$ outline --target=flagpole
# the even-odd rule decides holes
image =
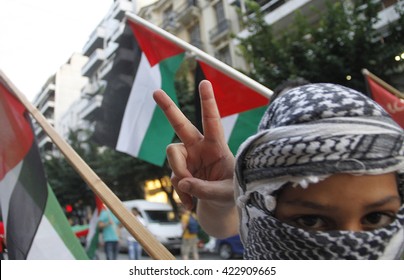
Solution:
[[[83,160],[75,151],[56,131],[37,108],[30,103],[23,93],[19,91],[17,87],[8,79],[0,69],[0,78],[25,107],[29,113],[33,116],[46,133],[65,156],[68,161],[86,182],[96,195],[98,195],[101,199],[115,215],[126,229],[132,234],[150,256],[155,259],[162,260],[175,260],[175,257],[154,237],[152,233],[145,228],[141,222],[130,213],[119,199],[98,176]]]
[[[194,54],[198,57],[203,61],[211,66],[221,70],[229,76],[241,82],[250,88],[264,96],[264,97],[269,98],[273,95],[273,91],[264,86],[246,75],[238,71],[226,64],[196,47],[175,36],[174,35],[155,25],[132,13],[126,12],[126,17],[135,22],[142,25],[147,28],[157,33],[167,39],[171,41],[175,44],[190,52]]]
[[[362,73],[363,75],[371,77],[374,80],[379,84],[390,92],[394,94],[395,96],[399,98],[404,99],[404,94],[399,91],[395,88],[390,85],[375,75],[366,69],[362,69]]]

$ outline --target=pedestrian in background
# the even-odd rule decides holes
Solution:
[[[182,260],[188,260],[191,253],[194,260],[199,260],[198,244],[199,240],[198,238],[199,224],[197,220],[197,216],[194,210],[190,211],[185,209],[181,217],[181,222],[183,231],[181,249]]]
[[[120,227],[121,225],[119,221],[112,212],[108,209],[104,209],[101,213],[99,217],[98,224],[100,231],[102,231],[102,236],[104,244],[104,248],[106,255],[107,260],[116,260],[118,256],[119,250]]]

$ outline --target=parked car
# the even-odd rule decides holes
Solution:
[[[217,251],[219,255],[222,259],[229,259],[242,256],[243,254],[244,248],[239,235],[237,235],[224,239],[217,239],[216,241],[216,245]]]
[[[176,250],[180,249],[183,230],[182,229],[181,222],[176,218],[171,205],[165,203],[151,202],[144,200],[132,200],[123,202],[124,205],[130,212],[133,207],[137,208],[144,221],[146,227],[156,238],[160,242],[169,250]],[[125,228],[121,228],[120,247],[122,251],[128,251],[128,244],[127,240],[130,233]]]

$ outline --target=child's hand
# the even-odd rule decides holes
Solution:
[[[189,209],[193,208],[192,196],[197,197],[200,201],[200,207],[207,207],[226,212],[226,209],[234,209],[234,193],[232,180],[233,176],[235,159],[228,146],[225,138],[218,109],[216,103],[211,83],[207,81],[202,81],[199,87],[202,111],[202,118],[204,135],[187,119],[171,99],[161,90],[154,92],[154,99],[164,112],[182,143],[172,144],[167,147],[167,157],[171,168],[173,172],[172,181],[175,188],[183,204]]]

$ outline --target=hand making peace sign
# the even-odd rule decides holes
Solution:
[[[189,121],[171,99],[161,90],[157,90],[153,96],[156,102],[164,112],[182,143],[170,144],[167,148],[167,157],[173,173],[172,182],[183,204],[190,210],[193,206],[192,197],[198,197],[198,215],[200,222],[206,231],[212,235],[221,236],[226,236],[237,232],[237,212],[235,208],[234,197],[233,176],[235,159],[228,146],[225,138],[211,83],[207,81],[202,81],[199,86],[201,104],[204,135]]]

